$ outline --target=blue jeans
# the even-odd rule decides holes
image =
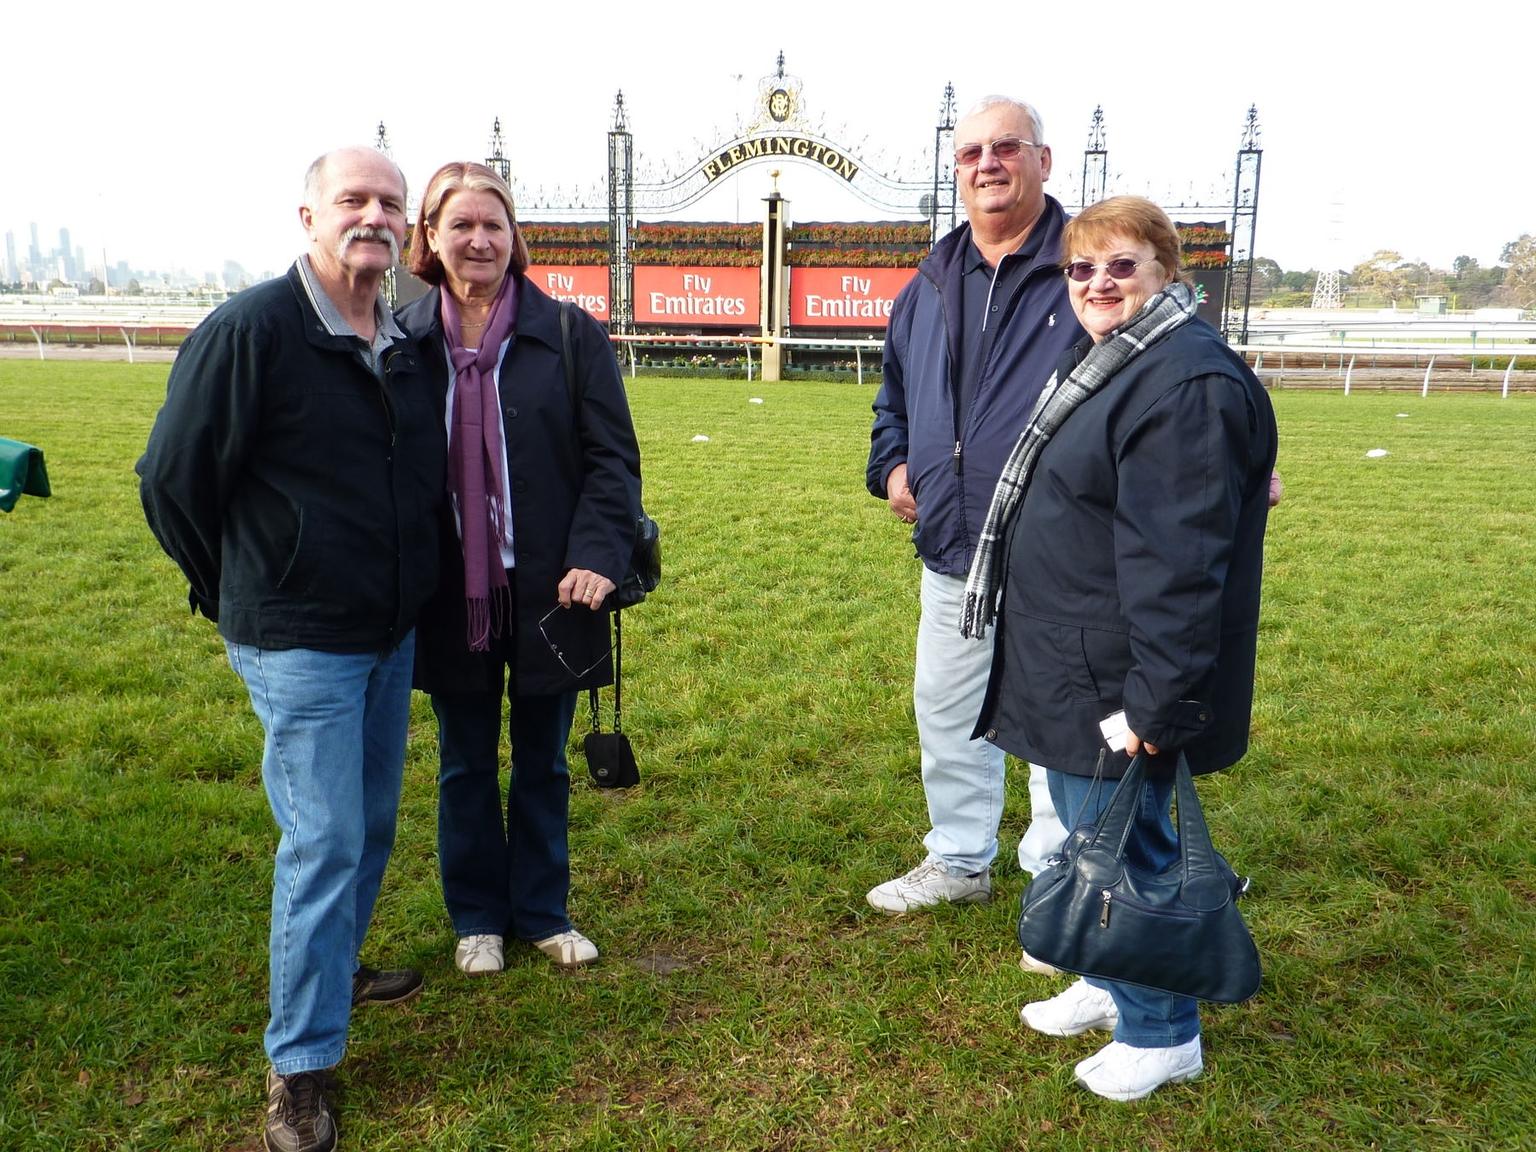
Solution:
[[[270,1013],[264,1046],[274,1068],[282,1075],[333,1067],[344,1054],[351,1006],[351,983],[394,839],[409,716],[414,632],[394,652],[350,654],[301,649],[271,650],[226,642],[229,663],[246,684],[254,710],[266,734],[262,768],[264,786],[280,837],[275,860],[269,945]]]
[[[566,748],[578,694],[520,695],[508,685],[511,768],[503,821],[499,782],[502,691],[432,695],[431,703],[438,721],[440,754],[438,846],[444,898],[456,935],[492,934],[534,941],[571,929],[566,906],[570,883],[568,842],[569,782]]]
[[[992,664],[993,642],[990,634],[983,641],[962,637],[958,628],[966,581],[922,567],[921,609],[916,648],[914,703],[921,754],[921,772],[932,828],[923,840],[929,855],[941,861],[950,873],[972,874],[988,870],[998,850],[998,833],[1004,805],[1005,752],[984,740],[971,738],[984,700]],[[1042,869],[1044,858],[1059,848],[1067,835],[1050,801],[1044,769],[1030,765],[1031,822],[1019,845],[1020,866],[1032,874]]]
[[[1126,983],[1087,978],[1087,983],[1110,993],[1120,1014],[1113,1039],[1140,1048],[1176,1047],[1200,1035],[1197,999],[1152,990]],[[1174,780],[1170,777],[1148,780],[1127,840],[1126,859],[1135,866],[1153,872],[1164,871],[1180,859],[1178,839],[1169,816]],[[1057,810],[1069,818],[1073,826],[1095,822],[1109,802],[1118,781],[1074,775],[1052,770],[1048,772],[1049,787]]]

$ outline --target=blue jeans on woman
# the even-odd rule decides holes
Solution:
[[[510,682],[506,691],[512,768],[503,814],[499,784],[502,690],[432,695],[431,703],[438,721],[440,754],[438,839],[440,867],[445,902],[457,936],[489,934],[535,941],[572,929],[566,906],[570,883],[568,843],[569,777],[565,751],[578,697],[575,692],[552,695],[518,695]]]
[[[394,839],[409,716],[414,644],[414,632],[394,652],[350,654],[303,649],[273,650],[226,642],[229,663],[243,681],[266,735],[261,774],[279,837],[274,869],[269,946],[270,1012],[264,1047],[275,1070],[284,1075],[333,1067],[344,1055],[350,1017],[352,980]]]
[[[1109,992],[1120,1014],[1113,1039],[1138,1048],[1176,1047],[1200,1035],[1198,1000],[1122,982],[1086,978],[1089,985]],[[1179,861],[1179,843],[1169,814],[1175,779],[1171,773],[1164,777],[1148,778],[1127,840],[1126,859],[1134,867],[1160,873]],[[1095,821],[1108,805],[1118,781],[1074,775],[1050,769],[1048,779],[1054,806],[1069,828]]]

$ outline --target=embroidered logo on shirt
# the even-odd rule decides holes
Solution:
[[[1048,316],[1048,327],[1054,327],[1056,318],[1054,312]]]

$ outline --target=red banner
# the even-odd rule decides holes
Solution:
[[[662,324],[675,327],[714,326],[742,328],[760,326],[760,273],[756,267],[687,267],[637,266],[634,270],[634,320],[640,324]]]
[[[607,324],[610,318],[609,298],[609,270],[607,265],[562,266],[530,265],[525,272],[529,280],[555,299],[575,303],[601,322]]]
[[[897,293],[917,274],[914,268],[873,268],[798,267],[791,269],[790,290],[790,327],[886,328]]]

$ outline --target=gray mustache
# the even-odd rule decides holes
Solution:
[[[342,257],[350,244],[357,240],[386,242],[390,247],[392,262],[398,264],[400,255],[399,242],[389,229],[364,226],[356,226],[345,231],[338,241],[337,250],[338,257]]]

